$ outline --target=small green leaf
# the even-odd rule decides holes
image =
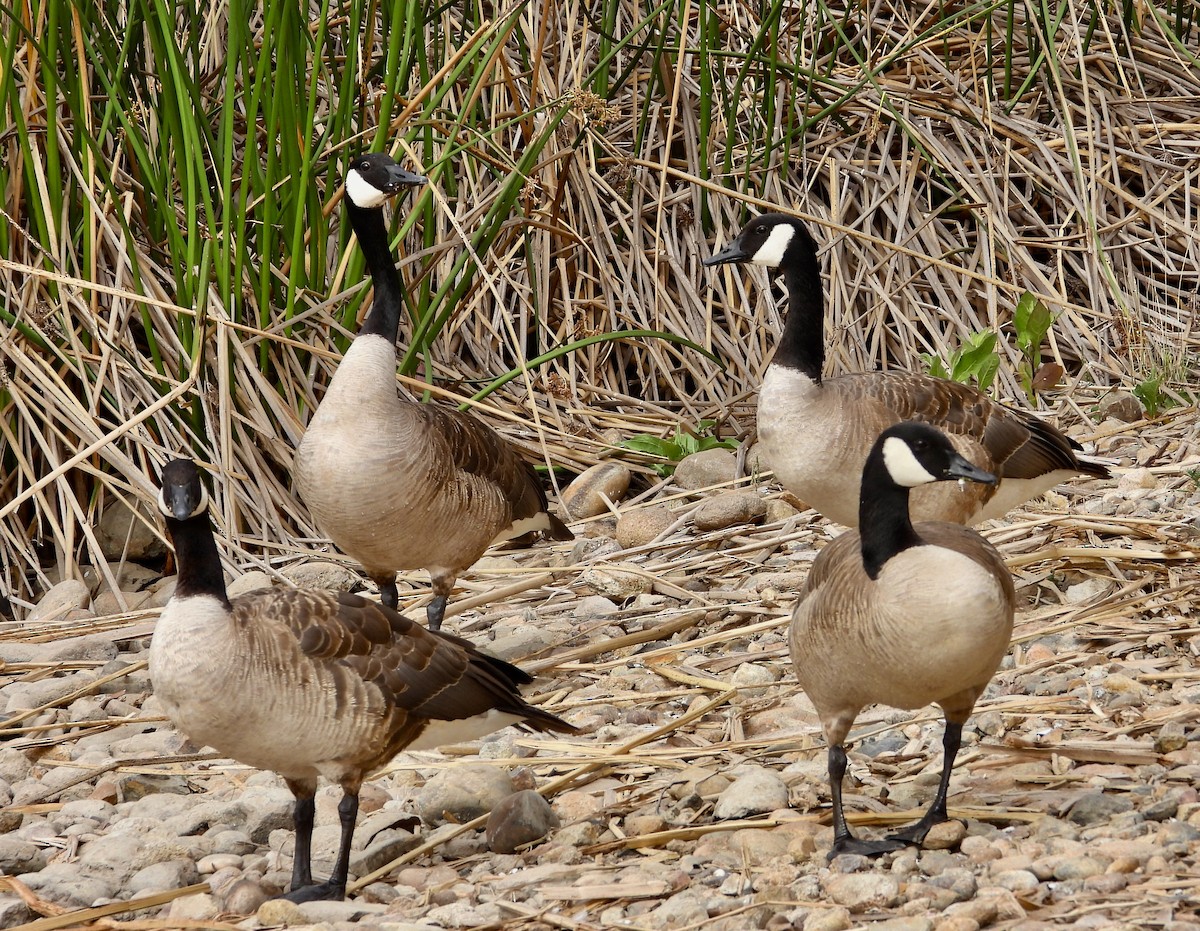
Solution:
[[[998,372],[1000,361],[1000,356],[994,353],[991,356],[983,361],[978,368],[975,375],[978,386],[981,391],[987,391],[991,386]]]
[[[1162,378],[1156,377],[1145,380],[1132,388],[1132,392],[1142,404],[1148,416],[1157,417],[1164,405],[1161,389]]]
[[[971,377],[979,378],[979,372],[989,364],[991,359],[997,359],[995,349],[997,338],[995,332],[981,331],[970,335],[962,347],[953,354],[952,361],[952,377],[957,381],[966,381]]]
[[[1041,344],[1054,321],[1054,316],[1048,308],[1030,292],[1025,292],[1020,299],[1014,312],[1014,327],[1016,331],[1018,348],[1026,358],[1032,360],[1032,355]]]
[[[945,364],[941,358],[930,353],[923,353],[919,356],[927,370],[932,376],[945,379],[949,379],[950,375]]]
[[[644,434],[624,439],[619,445],[624,448],[665,458],[669,458],[669,453],[677,449],[676,445],[672,441],[657,437]]]
[[[699,438],[691,434],[677,429],[675,444],[679,450],[681,459],[700,450],[700,442]]]

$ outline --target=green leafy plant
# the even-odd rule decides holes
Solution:
[[[665,477],[671,475],[681,460],[694,453],[715,448],[736,449],[740,442],[735,439],[721,439],[709,433],[716,424],[715,420],[701,419],[694,430],[683,423],[675,428],[673,437],[665,438],[648,434],[638,434],[620,442],[621,447],[653,456],[664,461],[652,463],[652,468],[660,475]]]
[[[996,350],[997,334],[989,331],[980,331],[970,335],[962,345],[951,353],[948,365],[937,355],[926,353],[920,356],[931,375],[965,383],[974,380],[982,392],[988,390],[995,378],[999,367],[1000,357]]]
[[[1132,388],[1132,392],[1142,404],[1148,417],[1157,417],[1162,410],[1170,405],[1170,400],[1162,390],[1163,377],[1159,375],[1145,379]]]
[[[1031,404],[1035,401],[1034,379],[1041,365],[1040,346],[1054,321],[1054,314],[1036,296],[1026,291],[1021,297],[1014,312],[1013,325],[1017,339],[1017,347],[1022,356],[1019,371],[1022,387]]]
[[[1200,468],[1194,468],[1185,471],[1187,472],[1185,473],[1196,488],[1200,488]]]

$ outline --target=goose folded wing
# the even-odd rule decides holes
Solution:
[[[972,437],[983,445],[994,464],[1004,463],[1028,442],[1031,435],[1026,416],[993,401],[971,386],[931,376],[910,373],[890,372],[886,373],[858,373],[840,377],[846,383],[845,390],[869,403],[881,404],[894,415],[897,421],[912,420],[931,424],[951,435]]]
[[[1003,464],[1003,478],[1032,478],[1058,470],[1077,472],[1103,478],[1110,477],[1109,470],[1101,464],[1078,458],[1075,452],[1080,446],[1049,424],[1029,413],[1025,418],[1025,424],[1029,432],[1029,439]]]
[[[526,506],[513,509],[517,516],[529,516],[547,508],[548,501],[534,468],[520,456],[507,440],[468,413],[431,404],[421,405],[429,436],[439,436],[446,458],[461,473],[484,480],[500,489],[507,500]]]
[[[528,723],[536,729],[571,730],[568,724],[525,703],[518,689],[533,678],[517,667],[477,651],[469,641],[449,634],[430,631],[401,614],[355,594],[294,590],[277,593],[277,618],[302,653],[313,661],[338,663],[353,670],[354,675],[378,688],[389,704],[422,719],[459,720],[495,710],[529,718]]]

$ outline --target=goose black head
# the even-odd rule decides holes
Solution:
[[[347,197],[357,207],[369,209],[379,207],[406,187],[420,186],[427,183],[427,178],[404,169],[386,153],[366,153],[353,159],[346,174],[345,187]]]
[[[880,457],[889,476],[896,485],[910,488],[939,481],[965,480],[986,484],[996,484],[998,480],[995,475],[977,467],[957,453],[944,433],[929,425],[917,422],[904,422],[886,429],[876,442],[871,455]]]
[[[193,461],[188,459],[176,459],[170,461],[163,467],[161,475],[162,486],[158,501],[160,510],[165,516],[181,522],[205,513],[208,508],[209,498],[201,479],[200,472]]]
[[[778,269],[804,252],[815,254],[816,245],[804,224],[796,218],[779,214],[765,214],[750,221],[732,241],[712,256],[702,261],[704,266],[738,263],[746,263],[762,265],[772,269]]]

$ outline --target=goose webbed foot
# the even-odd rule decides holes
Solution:
[[[874,857],[906,847],[908,843],[891,837],[879,840],[866,840],[848,834],[835,838],[828,856],[829,861],[842,854],[854,854],[870,857]]]
[[[829,861],[842,854],[855,854],[872,857],[903,848],[907,843],[889,839],[871,841],[859,839],[851,833],[844,816],[842,793],[842,785],[847,765],[847,757],[844,747],[836,743],[830,745],[828,752],[828,765],[833,812],[834,838],[828,857]]]
[[[341,830],[338,856],[331,877],[323,883],[313,883],[311,876],[311,836],[315,804],[311,795],[297,798],[295,809],[296,837],[296,848],[291,891],[277,897],[296,903],[323,900],[342,901],[345,897],[352,838],[358,811],[358,781],[347,787],[338,807]]]
[[[920,820],[887,836],[889,839],[908,845],[919,846],[923,844],[930,829],[935,825],[950,820],[944,815],[938,816],[931,810]]]
[[[344,881],[339,883],[331,879],[321,883],[308,885],[293,889],[289,892],[276,897],[290,901],[297,904],[306,902],[323,900],[340,901],[344,899],[347,885]]]
[[[943,748],[944,752],[943,767],[935,797],[928,810],[920,820],[890,835],[890,839],[917,846],[923,843],[929,831],[934,825],[948,821],[947,798],[949,783],[955,759],[961,744],[962,723],[947,720],[943,736]]]

